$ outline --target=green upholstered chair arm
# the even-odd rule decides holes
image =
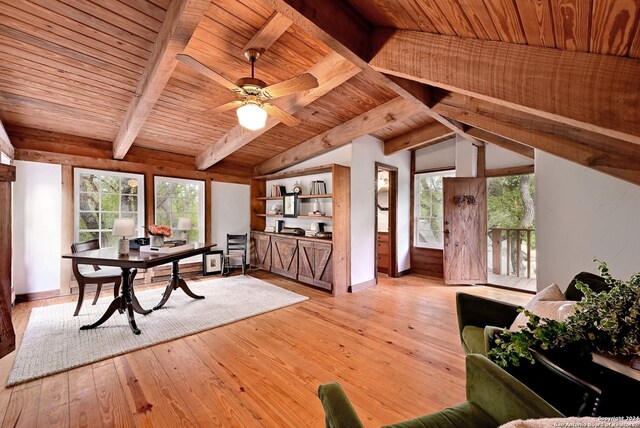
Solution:
[[[483,297],[465,293],[456,293],[456,300],[458,323],[459,330],[461,338],[464,327],[468,325],[478,326],[483,328],[488,325],[503,327],[509,327],[518,314],[517,310],[518,306],[511,304]]]
[[[318,395],[324,408],[326,419],[326,428],[362,428],[363,425],[341,386],[335,382],[320,385],[318,389]]]
[[[471,354],[466,356],[466,379],[467,399],[476,405],[500,425],[516,419],[529,419],[551,417],[560,417],[564,415],[519,381],[485,357],[477,354]]]

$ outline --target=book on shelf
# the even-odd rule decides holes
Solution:
[[[286,186],[278,185],[272,185],[272,189],[271,196],[274,197],[279,197],[284,196],[284,195],[286,192]]]
[[[310,194],[313,195],[325,194],[327,193],[326,189],[326,185],[324,181],[322,180],[313,180],[311,183]]]

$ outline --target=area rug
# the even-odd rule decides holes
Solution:
[[[72,317],[76,303],[71,303],[33,308],[7,384],[9,386],[91,363],[155,344],[186,336],[304,301],[306,297],[249,276],[232,276],[188,285],[195,294],[204,295],[205,299],[196,300],[189,297],[180,289],[174,290],[168,302],[160,309],[145,316],[136,313],[136,322],[142,333],[135,336],[129,326],[125,315],[115,314],[106,322],[96,329],[79,331],[79,327],[97,321],[104,312],[113,298],[102,297],[94,307],[86,300],[78,316]],[[144,309],[154,307],[160,301],[164,288],[158,288],[135,293]]]

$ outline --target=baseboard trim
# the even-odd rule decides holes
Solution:
[[[522,289],[515,287],[494,284],[488,283],[480,283],[476,285],[478,285],[491,287],[501,289],[520,292],[534,295],[538,292],[537,291]]]
[[[21,303],[38,300],[60,297],[60,290],[49,290],[45,291],[20,294],[16,294],[15,299],[16,304]]]
[[[351,285],[349,288],[349,292],[358,292],[375,286],[376,284],[376,280],[375,278],[358,284]]]
[[[402,277],[408,275],[412,273],[411,268],[398,272],[397,276],[396,276],[397,278]]]

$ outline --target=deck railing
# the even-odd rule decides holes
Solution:
[[[532,235],[535,236],[535,229],[529,228],[492,228],[490,231],[492,254],[492,272],[498,275],[502,274],[520,276],[521,271],[522,257],[526,265],[526,277],[531,279],[531,254],[531,246]],[[506,244],[506,272],[503,272],[502,259],[503,240]],[[522,251],[523,236],[526,240],[526,250]],[[512,258],[512,250],[519,249],[521,251],[516,251]]]

